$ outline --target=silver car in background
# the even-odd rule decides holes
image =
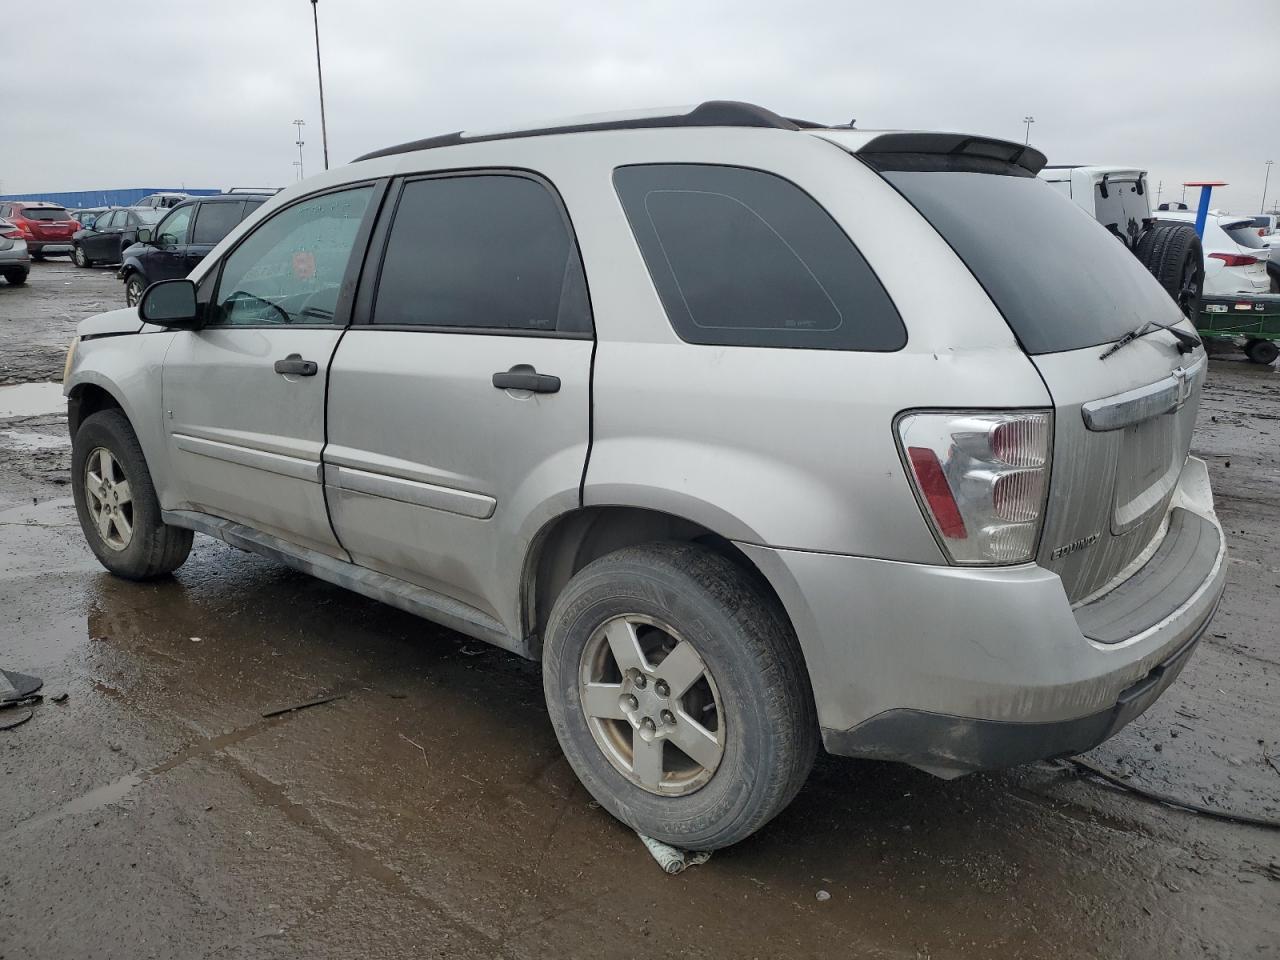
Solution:
[[[27,244],[21,231],[9,220],[0,217],[0,273],[10,285],[19,285],[25,283],[29,275],[31,259]]]
[[[379,151],[283,191],[234,228],[185,279],[152,284],[137,307],[86,319],[67,362],[73,490],[87,541],[106,568],[131,580],[164,576],[182,564],[198,530],[542,662],[547,709],[569,764],[605,809],[644,835],[696,850],[744,839],[783,809],[804,783],[820,741],[832,753],[905,762],[945,777],[1088,750],[1142,712],[1176,678],[1213,614],[1224,586],[1225,546],[1203,462],[1187,455],[1207,367],[1205,350],[1167,293],[1099,223],[1035,176],[1045,157],[1025,145],[960,134],[865,131],[793,121],[752,105],[716,101],[693,108],[419,140]],[[1054,242],[1025,243],[1028,223]]]

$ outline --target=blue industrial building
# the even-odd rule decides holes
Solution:
[[[140,188],[110,189],[52,192],[30,192],[18,194],[0,195],[0,201],[12,200],[45,201],[58,204],[71,209],[79,209],[106,206],[130,206],[149,194],[164,192],[174,192],[195,195],[214,195],[223,192],[216,189],[203,189],[164,187],[158,187]]]

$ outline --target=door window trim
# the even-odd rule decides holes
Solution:
[[[232,247],[222,254],[217,263],[204,278],[215,277],[209,299],[200,305],[204,311],[216,300],[220,291],[225,263],[238,250],[239,246],[282,213],[300,204],[318,198],[365,187],[372,187],[369,201],[353,240],[352,250],[340,288],[333,320],[326,323],[304,323],[276,324],[270,323],[236,324],[209,323],[201,326],[200,330],[299,329],[327,329],[344,330],[351,325],[357,287],[370,248],[369,239],[387,193],[390,178],[385,177],[355,181],[305,194],[278,208],[238,239]]]
[[[590,282],[572,221],[560,192],[548,178],[530,168],[500,167],[457,168],[396,176],[391,180],[384,209],[373,232],[353,307],[352,326],[363,330],[376,331],[542,338],[594,341],[596,336]],[[583,280],[586,296],[589,331],[515,329],[502,327],[401,324],[377,324],[373,322],[374,307],[392,228],[406,185],[416,182],[478,176],[505,176],[533,181],[547,191],[556,207],[567,232],[571,252],[576,258]]]

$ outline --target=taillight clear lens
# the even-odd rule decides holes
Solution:
[[[961,564],[1004,564],[1024,562],[1032,559],[1039,536],[1047,488],[1052,418],[1048,411],[1011,411],[1006,413],[958,412],[909,413],[898,420],[898,435],[915,489],[937,537],[952,561]]]

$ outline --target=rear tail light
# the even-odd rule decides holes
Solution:
[[[1259,261],[1257,257],[1251,255],[1237,254],[1216,252],[1207,254],[1209,257],[1221,260],[1227,266],[1236,267],[1257,264]]]
[[[15,229],[7,232],[0,233],[0,237],[8,239],[22,239],[23,235],[20,229]]]
[[[996,413],[955,411],[905,414],[897,422],[898,437],[916,494],[937,537],[952,562],[959,564],[1011,564],[1032,559],[1039,538],[1047,489],[1052,418],[1048,411],[1015,411]]]

